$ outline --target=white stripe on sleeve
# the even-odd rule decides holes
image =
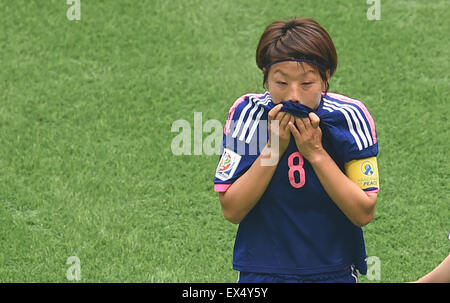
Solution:
[[[248,144],[250,143],[254,133],[257,128],[259,124],[260,119],[263,113],[264,113],[264,109],[261,107],[258,113],[255,121],[250,131],[249,135],[246,140],[247,145]]]
[[[249,114],[249,116],[244,125],[243,129],[239,138],[240,141],[244,141],[245,137],[245,135],[250,126],[250,125],[253,120],[253,116],[258,108],[259,107],[255,105],[252,109]]]
[[[353,120],[355,123],[359,134],[362,139],[363,139],[364,143],[364,147],[366,148],[373,145],[373,141],[368,128],[366,122],[359,111],[355,106],[348,104],[342,104],[329,100],[324,101],[328,102],[336,105],[343,108],[348,109],[352,116]],[[359,121],[362,125],[364,129],[364,133],[362,130]],[[357,119],[355,116],[355,112],[358,117]]]
[[[362,145],[360,140],[354,129],[352,121],[347,112],[343,109],[335,106],[331,104],[327,103],[327,106],[335,110],[337,110],[341,112],[344,116],[347,122],[349,130],[351,134],[354,138],[359,150],[363,150]]]
[[[233,138],[237,138],[236,137],[240,129],[241,125],[248,110],[253,104],[250,100],[249,102],[242,111],[239,117],[238,123],[237,124],[235,130],[232,135]]]

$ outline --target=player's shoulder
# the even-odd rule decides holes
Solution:
[[[251,93],[245,94],[236,99],[233,104],[228,111],[227,124],[225,128],[225,133],[228,133],[231,123],[236,123],[240,124],[245,123],[249,120],[255,120],[259,121],[273,106],[273,103],[269,91],[264,93]]]
[[[329,109],[338,110],[338,109],[347,110],[357,110],[363,113],[368,118],[372,119],[371,115],[365,104],[362,101],[337,93],[328,92],[322,96],[323,102],[323,106]]]
[[[373,119],[367,108],[362,101],[348,97],[344,95],[330,92],[322,96],[322,103],[321,110],[323,111],[322,120],[333,126],[329,130],[334,140],[345,153],[345,158],[351,155],[353,157],[372,156],[377,153],[377,136],[375,128],[375,124]]]
[[[322,104],[321,111],[327,112],[331,115],[336,119],[344,121],[348,121],[349,124],[354,124],[358,125],[360,122],[367,125],[367,127],[371,129],[375,127],[374,119],[365,105],[362,101],[340,94],[328,92],[328,93],[322,96]]]
[[[229,110],[229,114],[233,114],[233,117],[237,116],[246,108],[265,107],[272,102],[271,96],[269,92],[259,94],[257,93],[251,93],[245,94],[236,99],[232,106],[231,106]]]

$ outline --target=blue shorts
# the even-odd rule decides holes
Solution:
[[[354,266],[350,266],[340,271],[326,273],[307,275],[283,274],[262,273],[250,272],[239,272],[238,277],[238,283],[358,283],[358,276]]]

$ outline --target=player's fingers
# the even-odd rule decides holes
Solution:
[[[281,122],[283,118],[287,115],[287,112],[278,112],[278,113],[275,118],[275,119],[280,121]]]
[[[308,117],[306,118],[301,118],[301,119],[304,124],[306,129],[312,128],[311,122],[309,118]]]
[[[286,113],[280,121],[280,129],[286,129],[289,121],[290,121],[291,117],[291,114],[287,113]]]
[[[319,126],[320,122],[320,118],[315,113],[311,112],[310,114],[309,112],[309,118],[311,122],[311,125],[315,128],[317,128]]]
[[[289,127],[289,123],[292,123],[294,126],[295,120],[295,116],[291,115],[290,114],[290,119],[288,123],[288,127]]]
[[[274,120],[276,116],[277,116],[281,109],[283,105],[281,104],[276,105],[275,107],[270,110],[268,116],[270,120]]]
[[[300,133],[297,128],[294,124],[294,122],[289,121],[288,126],[290,130],[296,141],[298,140],[296,139],[300,137]]]
[[[302,119],[297,117],[295,119],[295,125],[296,125],[298,130],[299,130],[300,135],[301,133],[306,131],[306,128],[304,123]]]

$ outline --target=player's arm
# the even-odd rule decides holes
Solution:
[[[262,152],[248,170],[229,187],[226,192],[220,192],[219,197],[224,217],[232,223],[239,224],[242,220],[255,205],[265,191],[276,169],[277,165],[272,165],[268,166],[264,164],[265,155],[269,155],[276,158],[278,164],[279,156],[270,147],[266,145]]]
[[[293,121],[293,117],[289,114],[284,112],[280,112],[281,105],[273,108],[269,113],[269,140],[262,152],[247,171],[240,177],[224,192],[219,193],[219,197],[223,213],[226,219],[233,223],[238,224],[256,204],[262,196],[271,180],[276,169],[279,161],[288,146],[291,134],[288,128],[288,122]],[[279,124],[276,130],[270,126],[272,120],[277,120]],[[278,136],[278,144],[271,144],[273,136]]]
[[[424,276],[415,282],[424,283],[450,283],[450,255],[449,255],[434,269],[429,273]]]
[[[297,147],[302,155],[310,162],[314,170],[322,185],[330,197],[349,219],[353,223],[358,226],[362,226],[368,224],[372,219],[375,211],[375,207],[377,199],[377,193],[366,193],[362,188],[343,173],[334,161],[322,146],[322,134],[319,125],[319,119],[315,114],[310,114],[310,118],[295,118],[295,127],[293,123],[290,124],[291,132],[295,138]]]
[[[377,199],[377,193],[367,193],[360,188],[356,183],[342,172],[331,157],[324,151],[313,157],[310,162],[323,187],[331,198],[349,219],[357,226],[363,226],[369,223],[373,218],[375,211],[375,207]]]

